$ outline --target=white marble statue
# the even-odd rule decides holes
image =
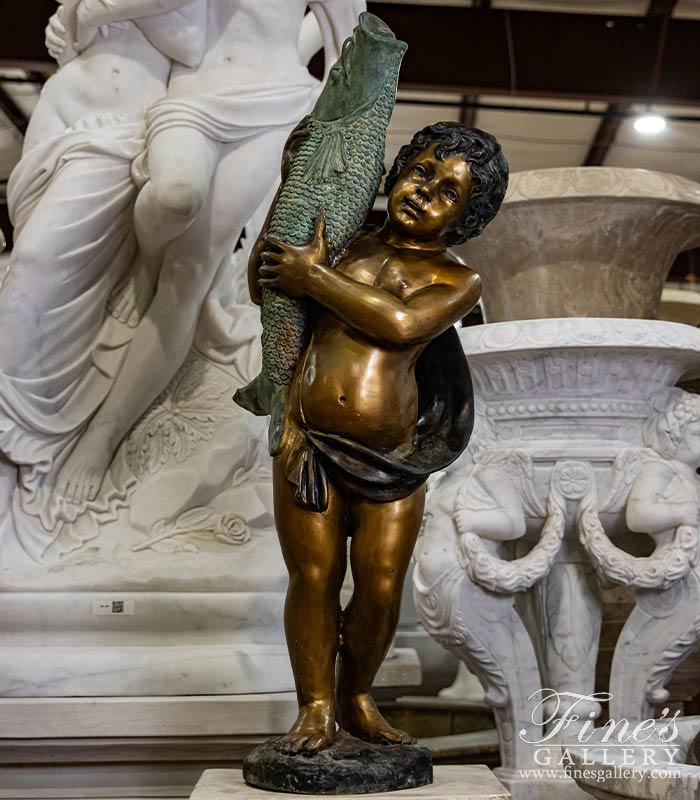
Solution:
[[[644,427],[644,442],[650,450],[644,453],[629,494],[625,518],[630,531],[650,535],[656,548],[648,558],[634,558],[610,546],[593,550],[599,571],[610,580],[629,586],[635,590],[636,605],[626,622],[617,643],[611,671],[611,713],[633,719],[644,719],[652,715],[652,706],[665,703],[669,696],[665,686],[677,665],[691,653],[700,649],[700,558],[698,529],[700,525],[700,480],[696,471],[700,468],[700,397],[676,388],[656,394],[652,400],[653,410]]]
[[[118,0],[108,6],[89,0],[62,6],[47,30],[47,41],[62,67],[46,84],[26,134],[22,158],[9,180],[8,203],[15,226],[16,242],[0,294],[0,507],[5,531],[14,527],[22,547],[33,557],[40,558],[53,537],[47,536],[67,514],[64,501],[52,498],[52,484],[57,469],[104,398],[118,370],[131,334],[125,326],[104,323],[108,296],[135,254],[132,218],[136,190],[130,175],[131,161],[143,151],[145,133],[144,110],[165,92],[173,58],[193,64],[204,54],[195,14],[173,17],[172,12],[184,6],[204,8],[202,0]],[[150,19],[158,29],[156,46],[135,21],[115,21],[161,11],[172,13]],[[69,37],[85,49],[78,55],[65,38]]]
[[[700,398],[671,387],[683,376],[697,374],[700,332],[689,326],[646,320],[580,318],[494,323],[460,331],[473,375],[477,424],[466,456],[450,467],[427,495],[425,533],[417,553],[414,580],[415,608],[429,633],[467,665],[480,679],[496,719],[502,752],[498,775],[518,800],[549,796],[550,784],[530,780],[521,771],[536,767],[534,747],[575,704],[577,719],[569,718],[566,733],[574,736],[601,712],[599,698],[594,696],[602,613],[599,581],[627,586],[635,592],[636,605],[616,645],[610,685],[610,718],[644,720],[654,715],[651,707],[668,699],[664,685],[677,664],[700,645],[700,570],[698,566],[698,479],[695,472],[700,464]],[[642,552],[642,532],[654,540],[655,550],[645,558],[621,548]],[[561,775],[551,785],[568,791],[576,788]],[[532,699],[547,690],[540,706]]]
[[[113,310],[120,319],[133,323],[147,306],[124,365],[106,399],[62,469],[57,490],[77,504],[95,498],[115,450],[129,430],[182,365],[193,343],[201,306],[222,263],[227,259],[253,209],[261,204],[279,172],[279,157],[290,130],[313,106],[319,86],[301,59],[298,44],[307,3],[303,0],[237,0],[208,0],[207,44],[204,59],[195,67],[173,66],[167,96],[148,109],[147,153],[139,163],[147,181],[136,202],[135,217],[140,252],[134,275]],[[308,4],[324,23],[326,59],[332,63],[337,58],[342,41],[351,31],[363,4],[346,0],[323,0]]]
[[[86,537],[75,532],[89,515],[91,532],[120,507],[139,476],[132,474],[95,498],[118,443],[172,380],[175,386],[199,325],[199,352],[214,350],[229,364],[227,351],[243,340],[235,322],[220,313],[224,296],[231,296],[230,255],[243,227],[275,182],[283,143],[293,125],[311,109],[320,86],[304,65],[322,39],[327,62],[333,63],[365,3],[353,0],[321,0],[311,3],[317,25],[309,26],[304,2],[228,0],[82,0],[65,4],[47,28],[47,45],[62,67],[47,84],[30,127],[21,162],[12,177],[9,192],[18,237],[11,264],[0,294],[0,468],[1,558],[12,563],[10,539],[34,559],[55,558],[80,546]]]
[[[485,691],[485,701],[493,710],[501,742],[501,779],[512,779],[519,770],[534,766],[532,748],[513,732],[522,730],[529,741],[541,735],[541,723],[532,712],[528,699],[541,688],[540,671],[531,635],[518,610],[518,596],[548,573],[560,548],[564,530],[564,499],[554,480],[546,509],[535,493],[532,482],[532,462],[526,451],[496,448],[493,425],[478,402],[475,428],[467,453],[432,481],[428,495],[425,532],[416,550],[416,566],[413,576],[415,606],[428,632],[467,665],[479,679]],[[526,517],[546,518],[539,542],[524,557],[507,560],[515,554],[514,547],[526,532]]]

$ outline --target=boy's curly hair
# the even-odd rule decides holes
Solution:
[[[470,128],[455,122],[439,122],[425,127],[414,135],[410,143],[401,148],[385,180],[385,194],[389,194],[404,167],[421,151],[436,144],[435,154],[442,160],[452,155],[461,155],[469,165],[472,187],[465,215],[460,222],[447,236],[447,245],[456,245],[479,235],[496,214],[504,198],[508,183],[509,166],[500,145],[494,136],[476,128]]]

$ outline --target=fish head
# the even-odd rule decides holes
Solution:
[[[407,48],[406,43],[397,39],[389,27],[378,17],[368,12],[363,12],[353,33],[343,44],[341,56],[331,69],[326,83],[312,114],[319,120],[328,121],[338,120],[352,116],[373,104],[388,82],[397,80],[400,63]]]

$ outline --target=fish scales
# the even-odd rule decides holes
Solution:
[[[275,201],[267,231],[269,235],[289,245],[305,245],[312,239],[317,218],[321,215],[325,218],[330,264],[334,266],[351,238],[361,226],[371,208],[383,174],[386,132],[395,101],[399,67],[406,47],[381,20],[368,12],[363,12],[351,37],[344,43],[341,57],[331,69],[326,85],[309,118],[306,135],[292,156],[288,171]],[[270,414],[269,444],[271,455],[278,453],[284,428],[284,412],[288,387],[308,340],[312,310],[310,301],[290,297],[281,291],[263,288],[261,302],[263,368],[258,376],[234,395],[234,400],[242,407],[258,415]]]
[[[269,228],[270,235],[292,245],[306,244],[312,237],[317,216],[322,213],[326,220],[326,234],[332,263],[336,260],[351,237],[364,221],[371,207],[384,171],[384,150],[386,130],[394,102],[394,87],[387,87],[373,107],[352,123],[343,123],[341,134],[338,122],[323,122],[310,118],[310,134],[294,157],[285,185],[277,200]],[[289,383],[307,339],[308,309],[304,302],[275,290],[263,289],[262,322],[263,372],[275,386]],[[314,155],[328,146],[327,139],[341,135],[346,168],[329,176],[314,170]]]

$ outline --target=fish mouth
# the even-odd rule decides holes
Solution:
[[[421,218],[425,212],[421,205],[419,205],[416,201],[409,198],[404,198],[401,202],[401,206],[404,211],[408,212],[410,216],[414,216],[416,218]]]

